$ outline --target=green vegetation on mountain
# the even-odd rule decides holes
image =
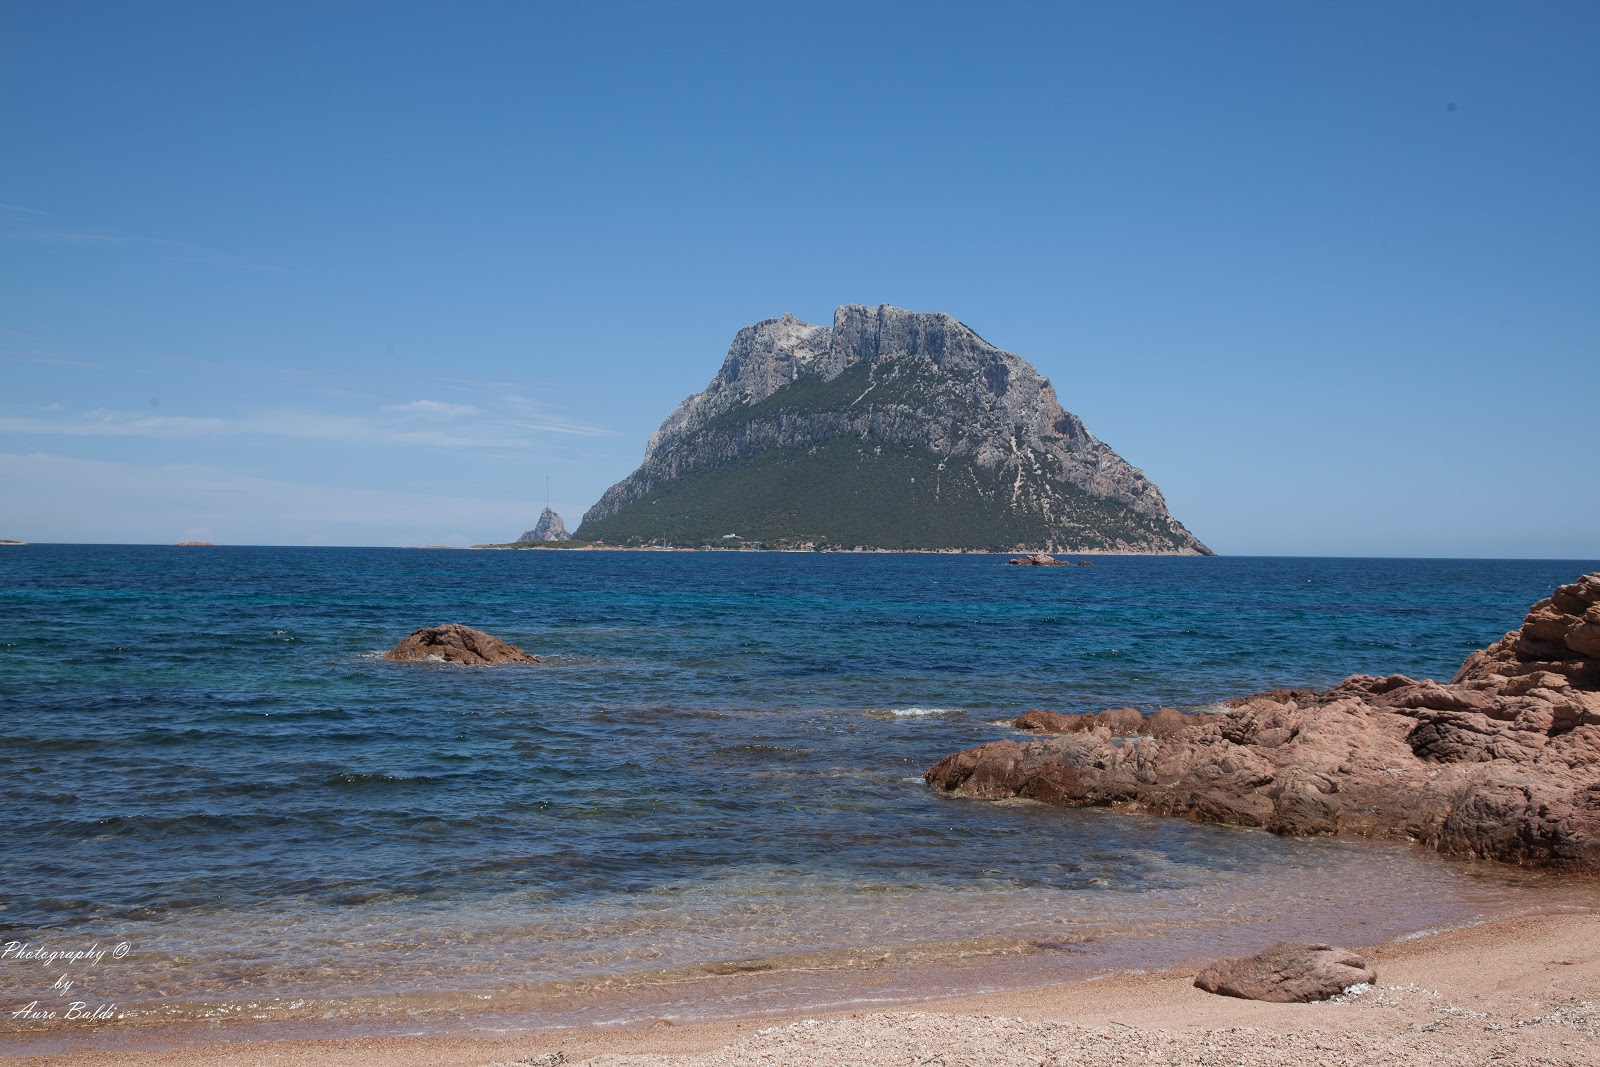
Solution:
[[[1013,512],[1004,503],[1013,486],[1000,471],[987,471],[966,459],[942,459],[928,449],[838,437],[819,446],[770,449],[732,467],[693,471],[658,487],[612,517],[584,522],[581,537],[620,545],[737,546],[844,548],[1014,550],[1027,546],[1057,551],[1115,549],[1119,543],[1138,543],[1171,536],[1162,524],[1069,485],[1063,490],[1070,514],[1052,523],[1037,513]],[[1064,528],[1077,535],[1063,539]]]

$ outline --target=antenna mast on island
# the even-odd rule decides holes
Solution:
[[[546,478],[545,507],[548,509],[550,501],[550,479],[548,475]]]

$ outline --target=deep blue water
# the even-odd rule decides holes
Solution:
[[[1269,686],[1327,686],[1356,671],[1448,678],[1465,655],[1518,624],[1528,604],[1596,562],[1099,557],[1090,568],[1014,568],[991,556],[521,552],[34,545],[0,550],[1,938],[135,937],[168,986],[179,954],[215,985],[208,950],[246,972],[275,973],[283,930],[298,929],[331,989],[375,984],[330,946],[366,945],[366,959],[392,959],[387,987],[532,981],[782,952],[999,936],[1046,895],[1077,917],[1142,906],[1139,923],[1203,912],[1228,887],[1315,886],[1328,865],[1373,863],[1374,850],[1088,812],[951,800],[922,787],[919,774],[948,752],[1013,733],[996,722],[1030,708],[1195,707]],[[546,658],[545,667],[468,668],[383,662],[374,656],[418,626],[449,621],[484,628]],[[1421,858],[1395,875],[1395,900],[1460,884],[1468,902],[1488,876]],[[447,967],[421,944],[448,945],[459,965]]]

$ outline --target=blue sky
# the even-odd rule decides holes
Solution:
[[[684,395],[705,386],[739,326],[787,312],[826,323],[841,302],[948,311],[1051,376],[1065,405],[1162,487],[1175,514],[1219,552],[1270,554],[1600,557],[1600,7],[1590,3],[949,5],[10,3],[0,18],[0,536],[42,541],[414,544],[505,540],[533,524],[545,493],[574,526],[585,507],[638,463],[646,437]]]

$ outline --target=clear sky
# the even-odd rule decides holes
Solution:
[[[822,323],[841,302],[947,311],[1051,376],[1066,407],[1162,487],[1175,515],[1221,553],[1600,557],[1600,4],[1578,3],[689,4],[5,2],[0,2],[0,536],[37,541],[420,544],[508,540],[535,522],[545,494],[569,522],[638,463],[647,436],[683,396],[706,385],[738,327],[787,312]]]

